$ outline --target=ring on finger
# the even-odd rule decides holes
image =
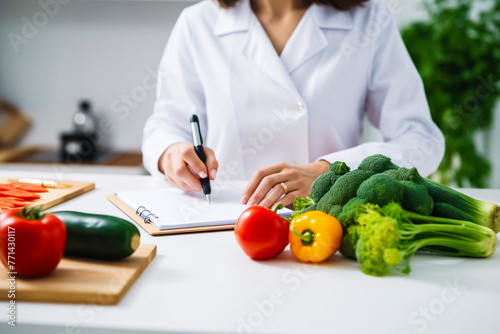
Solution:
[[[279,184],[283,187],[284,193],[285,196],[288,192],[288,188],[284,182],[282,182]]]

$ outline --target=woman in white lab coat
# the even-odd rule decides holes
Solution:
[[[316,177],[327,171],[329,163],[340,160],[355,168],[365,156],[377,153],[388,155],[397,165],[417,167],[424,176],[437,169],[444,152],[444,137],[431,119],[422,82],[407,52],[393,18],[401,3],[393,1],[394,7],[389,7],[384,0],[363,1],[329,0],[316,1],[298,0],[206,0],[184,9],[170,36],[159,70],[157,97],[154,112],[145,125],[143,142],[144,166],[154,175],[165,175],[170,183],[186,191],[201,191],[199,176],[222,182],[238,179],[250,180],[242,197],[243,204],[270,206],[278,200],[286,205],[292,203],[296,195],[307,196]],[[197,157],[193,148],[189,119],[191,114],[198,114],[207,157],[206,167]],[[359,144],[364,113],[380,131],[384,141]]]

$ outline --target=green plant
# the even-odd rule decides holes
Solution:
[[[476,149],[474,137],[479,131],[487,129],[492,123],[493,113],[500,91],[496,84],[500,79],[500,0],[424,0],[424,6],[429,16],[429,20],[414,22],[402,29],[402,35],[411,56],[423,80],[433,119],[442,131],[446,140],[446,150],[445,155],[436,175],[441,183],[448,184],[453,182],[460,186],[487,187],[491,168],[489,160]]]

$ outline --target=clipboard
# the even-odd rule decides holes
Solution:
[[[136,212],[114,195],[109,195],[105,197],[117,207],[133,220],[143,229],[148,233],[153,236],[163,235],[178,234],[189,233],[206,232],[213,231],[230,230],[234,229],[236,224],[230,224],[196,227],[180,228],[164,230],[160,230],[152,224],[145,221],[145,219],[138,215]]]

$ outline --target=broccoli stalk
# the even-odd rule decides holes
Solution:
[[[416,168],[406,169],[408,168],[401,168],[397,169],[389,169],[381,173],[390,176],[399,181],[411,181],[417,184],[423,185],[435,203],[432,214],[442,217],[456,219],[465,219],[474,223],[490,228],[497,234],[500,230],[500,207],[493,203],[476,199],[473,198],[453,189],[427,178],[422,177],[418,172]]]
[[[500,207],[493,203],[476,199],[473,198],[439,183],[429,179],[420,176],[416,168],[412,168],[409,180],[422,185],[426,188],[429,194],[436,202],[449,203],[448,210],[441,210],[434,213],[447,218],[458,218],[466,216],[469,217],[470,221],[479,225],[487,227],[491,229],[497,234],[500,230]],[[444,208],[441,204],[440,208]]]
[[[383,207],[369,203],[362,205],[358,205],[356,219],[360,226],[358,230],[360,235],[355,247],[356,258],[361,265],[361,270],[366,274],[374,276],[385,276],[391,268],[395,268],[404,273],[410,273],[410,260],[417,250],[425,250],[448,255],[474,257],[486,257],[492,255],[495,251],[497,239],[495,233],[490,229],[470,222],[438,217],[426,216],[404,210],[399,203],[391,203]]]

